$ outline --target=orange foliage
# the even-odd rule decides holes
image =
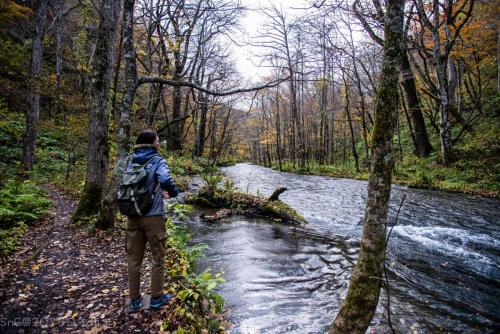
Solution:
[[[472,16],[462,30],[460,34],[461,38],[457,43],[451,54],[456,58],[468,59],[473,55],[476,59],[477,63],[490,62],[496,61],[497,35],[496,27],[500,9],[500,2],[493,0],[488,0],[484,1],[476,1]]]

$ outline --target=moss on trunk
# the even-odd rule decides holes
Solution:
[[[93,219],[98,212],[101,205],[103,191],[103,187],[89,187],[87,184],[78,205],[72,218],[72,223],[76,224],[83,221],[89,221]]]
[[[330,329],[329,334],[360,334],[365,333],[370,324],[378,303],[385,257],[387,215],[390,195],[393,163],[392,150],[392,139],[395,126],[398,101],[399,65],[402,53],[404,0],[387,0],[385,27],[384,59],[376,97],[375,120],[372,132],[372,152],[371,171],[368,184],[368,192],[363,231],[359,256],[353,271],[350,286],[344,301]]]

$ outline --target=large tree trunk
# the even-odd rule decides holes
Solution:
[[[381,75],[377,92],[374,127],[372,131],[372,157],[371,170],[368,186],[368,194],[360,253],[352,275],[351,283],[346,297],[337,316],[330,329],[330,333],[364,333],[368,327],[370,323],[378,303],[385,258],[386,234],[386,227],[391,184],[393,162],[392,155],[392,141],[398,104],[399,63],[402,51],[403,29],[403,16],[404,0],[388,0],[385,27],[384,58]]]
[[[181,87],[173,87],[172,98],[172,123],[171,127],[170,136],[168,139],[169,148],[170,150],[179,151],[182,149],[182,144],[181,137],[182,139],[181,125],[179,121],[178,121],[181,117],[181,104],[182,100],[181,91]],[[180,80],[180,78],[174,78],[174,80]]]
[[[40,0],[37,5],[35,19],[36,21],[35,26],[36,30],[32,45],[32,51],[30,73],[31,80],[30,84],[29,107],[26,112],[26,128],[24,137],[23,154],[22,160],[23,164],[23,171],[31,171],[33,167],[34,156],[36,147],[36,143],[38,131],[38,125],[40,109],[40,97],[39,93],[40,89],[40,77],[42,69],[43,43],[46,21],[46,16],[48,0]]]
[[[125,66],[125,88],[120,115],[117,143],[118,149],[118,156],[113,175],[111,175],[101,209],[96,222],[96,227],[103,229],[110,228],[114,226],[116,214],[116,195],[118,184],[126,167],[128,156],[130,149],[130,132],[131,126],[130,117],[132,110],[133,103],[138,85],[137,70],[136,66],[133,31],[133,13],[135,0],[125,0],[123,14],[123,47]]]
[[[401,59],[402,83],[408,103],[413,127],[415,131],[414,133],[416,146],[415,149],[418,156],[425,157],[429,155],[432,150],[421,109],[419,99],[416,88],[415,80],[406,51],[404,51]]]
[[[97,214],[99,210],[105,189],[108,169],[108,122],[109,116],[108,101],[110,86],[113,74],[115,53],[118,17],[121,9],[122,1],[103,0],[100,10],[100,18],[95,48],[91,65],[91,108],[89,114],[87,160],[87,169],[84,190],[74,217],[74,221],[78,220],[85,216]]]
[[[452,140],[451,136],[450,107],[448,84],[448,57],[446,47],[448,41],[446,41],[445,49],[443,54],[441,45],[440,26],[440,8],[438,0],[433,0],[433,22],[431,32],[433,43],[433,55],[435,64],[439,90],[439,97],[440,133],[441,155],[443,164],[448,164],[451,160]]]

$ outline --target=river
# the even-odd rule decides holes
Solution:
[[[305,226],[293,226],[236,216],[215,224],[193,219],[189,224],[194,236],[194,242],[207,244],[206,258],[200,262],[201,267],[224,272],[225,282],[218,287],[218,292],[224,297],[234,323],[233,333],[325,333],[338,310],[347,291],[352,270],[358,254],[367,192],[367,181],[283,173],[259,166],[243,163],[222,170],[244,192],[268,196],[279,186],[285,186],[289,189],[279,197],[304,216],[310,223]],[[411,189],[394,184],[391,194],[389,221],[392,225],[402,198],[406,195],[397,223],[392,232],[388,247],[387,260],[391,315],[394,328],[400,333],[433,333],[438,332],[467,333],[500,333],[500,200],[434,191]],[[388,331],[387,312],[387,294],[383,291],[369,333],[384,333]]]

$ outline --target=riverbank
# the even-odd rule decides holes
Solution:
[[[208,244],[207,257],[202,264],[212,268],[224,268],[226,281],[218,290],[225,298],[230,308],[235,331],[274,334],[294,332],[307,334],[326,333],[347,291],[360,245],[366,202],[366,183],[348,179],[280,173],[271,169],[245,163],[222,169],[224,173],[243,191],[268,197],[279,185],[290,189],[281,196],[285,202],[302,214],[310,223],[299,227],[272,223],[240,216],[227,218],[222,224],[214,224],[201,220],[193,222],[191,228],[195,241]],[[472,333],[497,333],[499,302],[495,295],[498,278],[499,231],[498,227],[499,199],[477,197],[436,191],[416,190],[395,186],[391,195],[388,220],[391,227],[395,224],[388,246],[387,261],[391,311],[394,328],[399,333],[426,333],[449,332]],[[378,310],[373,319],[373,329],[366,332],[387,333],[387,297],[383,288]],[[395,222],[398,206],[404,197],[405,201]]]
[[[129,315],[125,310],[125,299],[127,295],[126,260],[124,245],[124,219],[118,219],[116,227],[107,231],[95,230],[91,221],[78,226],[69,223],[84,183],[85,175],[85,136],[80,115],[69,115],[65,124],[49,119],[40,121],[37,159],[28,181],[18,176],[24,127],[22,115],[11,112],[0,103],[0,222],[0,328],[7,333],[23,330],[27,332],[54,331],[62,332],[92,330],[120,333],[134,331],[192,333],[222,333],[228,325],[223,314],[223,299],[213,291],[222,280],[220,273],[198,272],[195,265],[203,252],[203,246],[190,243],[189,231],[182,226],[190,208],[182,205],[169,206],[171,220],[167,221],[168,239],[167,273],[165,288],[176,297],[170,304],[160,311],[146,310]],[[188,157],[161,152],[167,159],[172,174],[181,190],[186,190],[189,176],[214,170],[208,162],[201,159],[194,162]],[[147,294],[150,260],[146,257],[143,278],[143,292]],[[111,145],[111,153],[117,149]]]
[[[196,263],[202,253],[203,247],[199,245],[187,245],[191,237],[181,221],[186,218],[190,207],[181,205],[169,206],[171,218],[167,220],[168,246],[165,289],[176,297],[160,311],[144,310],[134,313],[127,312],[125,301],[128,295],[125,252],[124,248],[125,228],[123,221],[113,229],[105,231],[94,230],[88,225],[75,226],[69,222],[77,202],[52,185],[44,185],[46,194],[53,204],[51,215],[36,225],[30,227],[20,239],[17,251],[1,260],[0,281],[0,315],[2,332],[13,333],[22,330],[29,332],[48,331],[66,332],[73,331],[109,332],[114,333],[137,331],[157,332],[161,331],[183,333],[222,333],[228,325],[223,316],[223,299],[212,290],[223,281],[220,274],[213,274],[209,271],[196,272]],[[149,250],[144,261],[142,288],[142,293],[148,293],[151,260]]]
[[[444,167],[437,164],[416,158],[419,162],[413,164],[408,162],[404,165],[396,165],[392,180],[394,184],[404,185],[416,189],[426,189],[468,194],[486,197],[500,198],[500,183],[490,182],[467,182],[462,175],[467,173],[467,171],[460,171],[453,167]],[[309,164],[304,170],[287,163],[282,165],[281,171],[285,172],[289,172],[301,175],[312,175],[361,180],[368,180],[369,174],[367,170],[362,170],[356,174],[354,167],[333,165],[329,165]],[[270,167],[275,170],[279,170],[279,166],[274,164]]]
[[[394,158],[393,183],[405,185],[412,188],[438,190],[470,194],[496,198],[500,197],[500,129],[495,125],[484,123],[479,126],[461,142],[454,147],[455,160],[448,166],[441,165],[439,152],[435,151],[425,158],[421,158],[409,153],[402,154],[394,144]],[[359,156],[360,171],[356,172],[353,158],[347,158],[344,163],[338,158],[339,163],[333,164],[320,164],[314,161],[307,163],[304,168],[300,168],[297,163],[294,167],[290,162],[281,163],[281,171],[291,172],[299,174],[314,175],[368,180],[368,169],[363,167],[364,155]],[[276,170],[280,169],[277,161],[273,161],[271,168]],[[401,148],[404,152],[409,150],[407,142]],[[439,147],[437,142],[434,147]]]

